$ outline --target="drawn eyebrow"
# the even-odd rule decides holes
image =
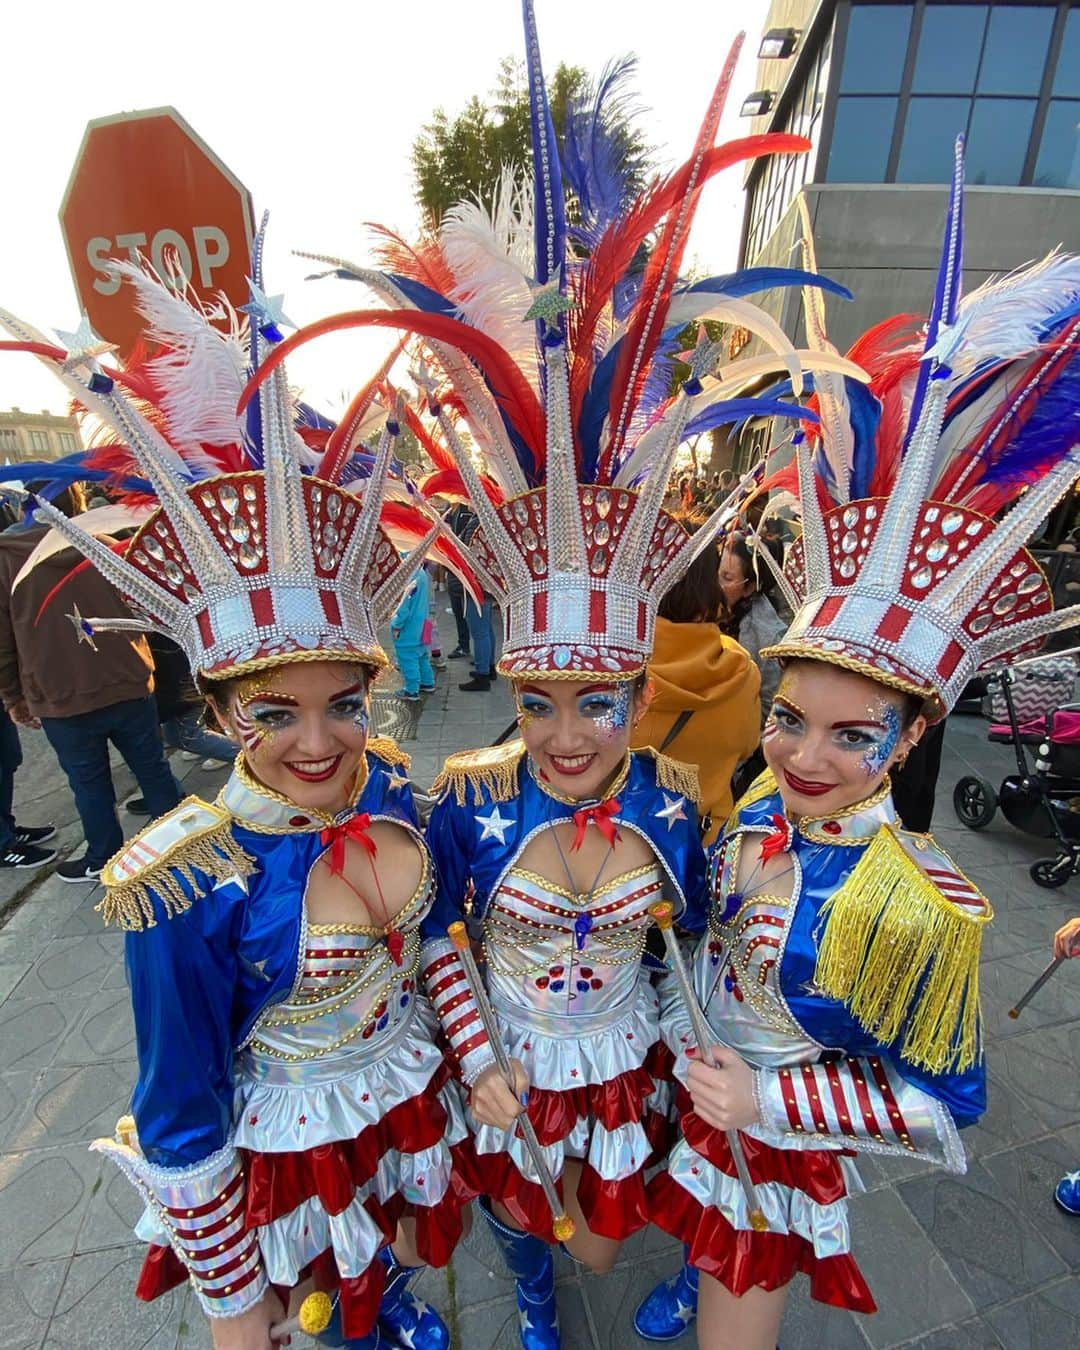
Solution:
[[[875,720],[865,719],[866,720],[841,721],[833,723],[830,729],[848,729],[864,727],[868,727],[883,730],[887,729],[884,724]]]
[[[781,695],[776,695],[773,700],[774,704],[778,704],[791,714],[801,719],[803,716],[803,712]]]
[[[334,703],[352,695],[363,691],[364,687],[363,682],[358,682],[332,695],[327,703]]]
[[[577,697],[600,692],[615,692],[616,687],[611,682],[593,685],[590,685],[578,691]]]
[[[255,693],[242,704],[246,708],[256,703],[289,707],[298,707],[298,700],[291,696],[282,694],[262,693]]]
[[[527,693],[543,698],[550,701],[550,696],[545,693],[535,685],[527,684],[522,686],[520,693],[523,695]]]

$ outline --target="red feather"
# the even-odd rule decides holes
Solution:
[[[53,601],[64,586],[80,573],[93,565],[89,559],[82,559],[65,574],[50,590],[42,600],[34,620],[35,626],[39,623],[46,609]],[[130,539],[107,542],[103,537],[100,541],[120,556],[124,555],[131,541]]]
[[[498,403],[537,460],[542,463],[545,440],[543,417],[536,395],[518,368],[499,345],[486,335],[464,323],[444,316],[409,310],[360,310],[333,316],[306,327],[275,346],[246,387],[238,404],[238,413],[242,413],[261,384],[295,350],[316,338],[332,332],[367,326],[400,328],[417,335],[453,345],[474,361],[484,374]]]
[[[413,279],[446,298],[455,287],[455,279],[437,241],[425,240],[413,245],[388,227],[367,221],[367,228],[373,231],[380,241],[375,248],[375,254],[383,269]]]
[[[326,481],[336,483],[350,454],[351,442],[357,428],[376,397],[391,368],[403,351],[408,337],[399,337],[394,346],[372,378],[353,398],[334,431],[329,435],[323,459],[318,469],[318,475]]]
[[[638,251],[658,223],[682,196],[694,161],[689,161],[669,176],[652,184],[633,204],[623,218],[609,226],[591,258],[578,288],[575,309],[570,316],[570,345],[573,355],[570,379],[573,422],[577,425],[592,374],[594,345],[598,326],[618,282],[624,277]],[[775,153],[803,153],[811,147],[805,138],[785,134],[769,133],[731,141],[706,151],[697,176],[699,187],[719,171],[747,159]]]
[[[405,404],[404,413],[406,425],[415,437],[437,470],[457,471],[452,456],[446,447],[442,445],[434,433],[425,427],[412,404]]]
[[[470,496],[457,468],[436,471],[420,480],[419,486],[425,498],[429,499],[434,496],[444,496],[469,502]],[[498,486],[487,476],[481,475],[481,482],[488,498],[495,507],[503,503],[504,497]]]
[[[875,463],[868,489],[868,496],[887,496],[893,485],[900,463],[907,426],[907,413],[904,384],[916,372],[921,354],[920,331],[925,325],[924,317],[912,314],[898,314],[872,327],[859,337],[846,354],[848,358],[863,368],[871,377],[870,390],[881,404],[882,410],[875,441]]]

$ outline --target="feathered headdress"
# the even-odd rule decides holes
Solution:
[[[193,670],[205,679],[223,678],[297,659],[347,659],[381,667],[387,660],[376,638],[376,625],[393,610],[418,563],[441,535],[439,524],[415,504],[384,501],[399,421],[385,414],[376,452],[369,455],[357,436],[368,429],[385,368],[359,393],[339,425],[322,424],[295,402],[279,364],[242,419],[236,409],[244,385],[282,335],[280,301],[263,293],[261,259],[265,219],[255,242],[246,342],[242,322],[223,306],[206,307],[142,267],[118,263],[118,270],[137,291],[151,354],[141,365],[125,371],[103,368],[88,350],[66,351],[3,310],[0,323],[16,340],[0,347],[32,352],[52,366],[79,404],[99,426],[82,464],[69,466],[73,476],[106,478],[142,501],[140,528],[125,545],[112,546],[43,502],[37,512],[118,588],[134,614],[132,621],[75,618],[84,637],[106,628],[149,628],[164,632],[183,646]],[[460,555],[449,541],[444,560],[459,567]],[[102,518],[90,513],[85,522],[92,529]]]
[[[963,138],[957,141],[943,252],[931,314],[920,344],[910,315],[888,320],[860,338],[847,354],[872,376],[867,389],[828,376],[815,378],[818,421],[795,436],[804,532],[789,554],[783,580],[796,617],[782,641],[766,653],[780,658],[805,656],[838,664],[922,698],[931,717],[944,716],[980,665],[1022,648],[1037,647],[1046,634],[1080,622],[1080,605],[1057,612],[1045,576],[1024,545],[1080,475],[1080,257],[1056,254],[961,297]],[[810,341],[827,344],[820,315],[807,312]]]
[[[776,354],[762,369],[785,371],[799,390],[803,366],[859,376],[858,370],[833,353],[798,353],[769,316],[744,296],[776,285],[810,285],[848,294],[824,278],[788,269],[764,269],[685,284],[679,274],[698,200],[707,180],[724,167],[767,153],[802,153],[809,144],[797,136],[771,135],[712,145],[742,40],[736,42],[722,72],[689,161],[636,196],[619,189],[614,124],[603,104],[620,89],[619,71],[606,73],[597,97],[571,113],[567,157],[561,165],[545,87],[532,4],[523,0],[534,172],[525,187],[504,172],[490,209],[468,203],[448,213],[437,238],[416,247],[382,231],[382,272],[327,258],[338,274],[363,281],[393,308],[340,314],[295,335],[270,357],[256,384],[295,346],[331,331],[366,325],[394,326],[421,337],[446,380],[425,380],[429,404],[480,520],[471,550],[505,618],[505,638],[499,668],[511,676],[632,677],[649,658],[659,600],[711,541],[724,515],[721,510],[692,539],[662,508],[673,460],[688,436],[756,415],[805,416],[796,405],[769,400],[726,398],[731,367],[716,371],[722,348],[700,335],[677,365],[688,324],[695,335],[704,319],[737,324],[759,334]],[[468,446],[448,415],[448,402],[465,418],[490,482],[485,487]]]

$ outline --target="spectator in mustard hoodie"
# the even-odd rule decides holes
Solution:
[[[632,737],[632,748],[651,746],[699,768],[702,796],[699,806],[707,844],[713,842],[732,808],[731,778],[739,762],[749,757],[759,745],[759,672],[745,650],[716,627],[721,605],[717,551],[710,546],[662,601],[656,626],[654,652],[648,670],[653,696]]]

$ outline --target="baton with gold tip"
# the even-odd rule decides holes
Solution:
[[[280,1341],[298,1332],[314,1337],[318,1336],[328,1327],[333,1315],[334,1302],[328,1293],[321,1291],[314,1291],[304,1299],[297,1314],[283,1322],[272,1325],[269,1333],[271,1340]]]
[[[711,1047],[714,1038],[696,997],[677,937],[674,931],[673,908],[669,901],[659,901],[649,906],[649,911],[663,935],[670,964],[691,1023],[692,1032],[703,1060],[710,1067],[716,1066]],[[737,1130],[725,1130],[724,1135],[729,1147],[748,1210],[749,1222],[755,1232],[767,1232],[768,1224],[758,1199]]]
[[[515,1092],[513,1071],[471,947],[465,923],[457,920],[448,927],[447,935],[459,955],[485,1031],[494,1054],[497,1066],[511,1092]],[[575,1222],[564,1210],[527,1111],[523,1111],[517,1118],[517,1122],[553,1217],[553,1232],[557,1241],[564,1242],[574,1235]]]

